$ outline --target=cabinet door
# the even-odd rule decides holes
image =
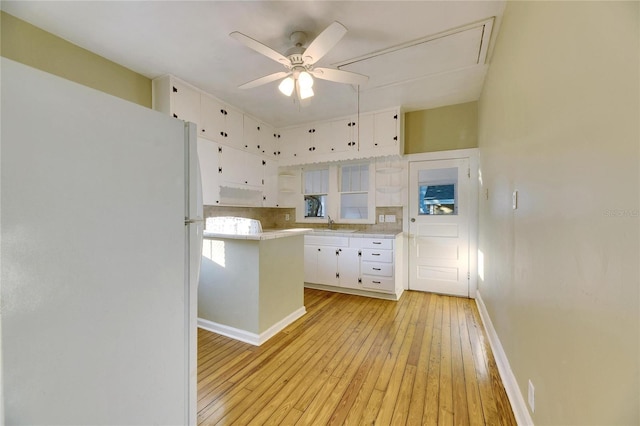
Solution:
[[[265,156],[272,157],[272,158],[276,156],[276,139],[274,135],[275,132],[273,127],[265,123],[259,123],[258,130],[259,136],[258,134],[257,149],[258,153]]]
[[[355,248],[340,248],[338,251],[338,264],[339,282],[341,287],[352,288],[362,288],[359,282],[360,274],[360,262],[359,249]]]
[[[241,185],[258,186],[262,186],[264,167],[262,158],[256,155],[232,147],[222,146],[220,156],[220,177],[221,181]]]
[[[321,122],[308,127],[309,138],[308,155],[313,156],[318,154],[331,152],[332,141],[336,139],[332,131],[331,122]]]
[[[219,163],[219,159],[218,144],[212,141],[198,137],[197,142],[198,155],[201,174],[203,203],[205,205],[217,205],[219,202],[219,185],[220,175],[218,171]]]
[[[202,94],[200,103],[201,107],[202,122],[199,133],[201,136],[218,142],[227,144],[227,138],[223,129],[224,115],[224,110],[222,104],[215,99],[209,96]]]
[[[343,152],[357,149],[357,121],[351,117],[350,118],[338,120],[331,122],[331,138],[329,152]]]
[[[329,246],[325,246],[321,247],[318,247],[317,256],[318,254],[317,277],[316,283],[335,286],[339,285],[339,280],[337,276],[337,260],[338,256],[336,254],[337,248]]]
[[[173,117],[186,121],[196,123],[199,129],[201,126],[201,119],[200,92],[176,80],[171,80],[171,108]]]
[[[242,148],[244,147],[243,140],[243,113],[226,105],[222,106],[223,114],[223,132],[225,133],[226,143],[233,147]]]
[[[250,117],[245,115],[243,118],[243,139],[242,148],[250,152],[259,153],[258,146],[261,143],[259,142],[260,136],[260,123],[256,120]]]
[[[307,126],[301,126],[295,127],[280,130],[280,136],[278,143],[278,151],[280,151],[280,157],[284,160],[292,160],[304,156],[305,151],[308,152],[309,130]]]
[[[362,151],[372,150],[374,146],[374,118],[373,114],[364,114],[366,115],[361,115],[358,124],[356,139],[356,142],[358,142],[359,150]]]
[[[264,181],[263,190],[263,207],[278,207],[278,165],[276,160],[268,158],[263,160],[266,163],[263,167],[264,172],[263,177]]]
[[[397,146],[398,142],[398,133],[399,113],[395,109],[390,111],[382,112],[374,114],[373,120],[374,124],[374,149],[381,147]]]

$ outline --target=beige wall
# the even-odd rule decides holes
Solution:
[[[151,80],[124,67],[66,41],[56,36],[1,11],[1,35],[0,54],[5,57],[78,83],[113,95],[150,108],[151,104]]]
[[[460,104],[425,110],[409,112],[405,113],[405,154],[409,154],[459,149],[474,148],[478,146],[477,131],[478,103],[474,102]]]
[[[639,2],[508,2],[479,106],[479,142],[482,175],[479,248],[484,253],[484,279],[479,281],[479,289],[526,401],[528,379],[535,385],[535,425],[640,424],[639,345],[640,326],[639,171],[639,75]],[[519,192],[519,209],[511,210],[512,190]]]

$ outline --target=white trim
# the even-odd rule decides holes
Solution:
[[[290,314],[272,326],[261,334],[257,334],[204,319],[198,317],[198,327],[227,337],[257,346],[261,345],[289,325],[307,313],[304,306]]]
[[[489,340],[490,345],[504,386],[518,425],[525,426],[534,425],[533,421],[528,410],[523,396],[518,385],[495,329],[492,323],[485,305],[478,289],[475,300],[478,310]]]

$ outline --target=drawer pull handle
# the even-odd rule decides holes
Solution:
[[[381,268],[373,268],[373,270],[380,271],[381,271]]]
[[[379,256],[382,254],[378,253],[373,253],[370,255],[375,256]]]
[[[383,243],[380,242],[371,242],[374,244],[379,245]]]
[[[381,282],[379,281],[371,281],[375,284],[381,284]]]

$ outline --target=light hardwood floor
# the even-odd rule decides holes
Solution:
[[[199,329],[198,374],[198,424],[203,425],[373,425],[516,425],[502,382],[473,300],[409,291],[397,302],[305,289],[306,314],[259,348]]]

